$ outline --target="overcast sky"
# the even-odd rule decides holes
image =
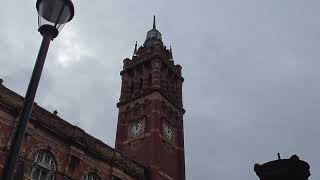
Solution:
[[[320,108],[320,20],[320,0],[197,0],[163,0],[159,1],[149,0],[75,0],[75,17],[51,44],[36,100],[38,104],[50,111],[57,109],[60,117],[78,126],[113,147],[116,133],[117,113],[116,103],[118,102],[121,82],[119,73],[122,68],[122,60],[127,57],[131,57],[135,40],[140,45],[144,42],[146,33],[152,26],[152,15],[156,14],[158,28],[163,35],[164,43],[172,46],[175,62],[182,65],[182,70],[185,81],[183,88],[184,105],[186,112],[184,117],[185,129],[186,170],[188,180],[207,179],[232,180],[230,179],[253,180],[258,179],[253,170],[254,163],[262,163],[276,159],[276,153],[280,152],[283,158],[289,158],[292,154],[296,154],[311,165],[311,180],[320,179]],[[36,0],[23,1],[19,0],[2,0],[0,10],[0,78],[4,78],[4,85],[24,96],[42,38],[37,31],[37,15],[35,5]]]

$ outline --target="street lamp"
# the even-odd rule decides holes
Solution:
[[[17,127],[10,147],[8,156],[5,163],[2,176],[2,180],[10,180],[12,179],[18,156],[22,145],[23,139],[29,118],[32,112],[34,100],[44,64],[50,43],[50,41],[57,37],[59,33],[62,29],[64,25],[72,19],[74,15],[74,8],[73,3],[69,0],[37,0],[36,6],[38,13],[38,19],[39,31],[43,37],[35,64],[25,97],[21,113],[19,118]]]

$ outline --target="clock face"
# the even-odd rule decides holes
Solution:
[[[129,135],[134,138],[140,136],[142,134],[143,130],[143,123],[142,121],[138,121],[138,122],[133,123],[130,128],[129,131]]]
[[[166,124],[164,124],[163,127],[163,131],[164,137],[168,140],[172,142],[174,141],[174,129],[168,125]]]

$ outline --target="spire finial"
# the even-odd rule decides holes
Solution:
[[[156,29],[156,16],[154,14],[153,21],[153,29]]]
[[[136,40],[135,45],[133,56],[134,58],[136,56],[137,48],[137,42]]]
[[[137,51],[137,40],[135,43],[134,53],[138,52]]]
[[[173,57],[172,48],[170,44],[170,50],[169,48],[170,53],[170,57],[171,55],[170,60],[174,61],[173,60]]]

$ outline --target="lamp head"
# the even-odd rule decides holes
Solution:
[[[38,13],[38,23],[39,31],[43,36],[46,35],[51,35],[52,39],[56,37],[62,29],[64,25],[72,19],[74,15],[74,8],[73,4],[71,0],[37,0],[36,5],[36,6]]]

